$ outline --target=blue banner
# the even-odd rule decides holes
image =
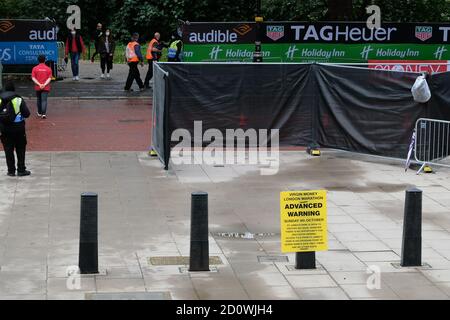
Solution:
[[[58,53],[57,42],[0,42],[0,60],[3,65],[13,65],[36,64],[38,63],[37,59],[40,54],[44,54],[49,61],[57,61]]]

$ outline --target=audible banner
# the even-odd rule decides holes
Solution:
[[[37,55],[44,54],[49,61],[57,61],[58,56],[57,43],[57,28],[55,23],[47,20],[0,20],[0,60],[3,65],[24,65],[37,64]]]

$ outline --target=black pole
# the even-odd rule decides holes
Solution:
[[[406,191],[405,211],[402,250],[401,267],[417,267],[422,266],[422,200],[423,192],[415,187]]]
[[[261,37],[261,32],[262,28],[261,27],[263,20],[263,18],[261,14],[261,0],[257,0],[256,3],[256,13],[255,17],[256,27],[255,51],[253,55],[253,62],[258,63],[262,63],[263,61],[262,49],[261,42],[262,42]]]
[[[79,261],[80,274],[98,274],[98,200],[98,195],[95,193],[83,193],[81,196],[81,208],[80,231]]]
[[[190,266],[189,271],[193,272],[200,271],[210,271],[209,266],[209,248],[208,233],[209,235],[208,226],[208,194],[204,192],[192,193],[191,212],[191,231],[190,254]]]
[[[316,269],[316,253],[314,252],[302,252],[300,253],[296,253],[296,269],[301,270]]]

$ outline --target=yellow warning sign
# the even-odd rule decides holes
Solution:
[[[283,253],[307,252],[328,251],[327,221],[327,205],[326,198],[327,194],[325,190],[318,190],[316,191],[293,191],[281,193],[281,241]]]

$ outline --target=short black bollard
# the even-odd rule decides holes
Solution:
[[[81,196],[81,208],[80,231],[79,261],[80,274],[99,274],[98,267],[98,195],[95,193],[83,193]]]
[[[405,213],[404,218],[404,224],[403,237],[402,250],[401,267],[415,267],[422,266],[422,195],[423,195],[422,191],[416,188],[413,188],[406,191]]]
[[[192,193],[191,212],[191,230],[190,253],[190,264],[189,271],[193,272],[210,271],[209,266],[209,246],[208,233],[209,235],[208,226],[208,194],[204,192]]]
[[[316,253],[314,252],[303,252],[299,253],[296,253],[296,269],[299,270],[303,270],[316,269]]]

